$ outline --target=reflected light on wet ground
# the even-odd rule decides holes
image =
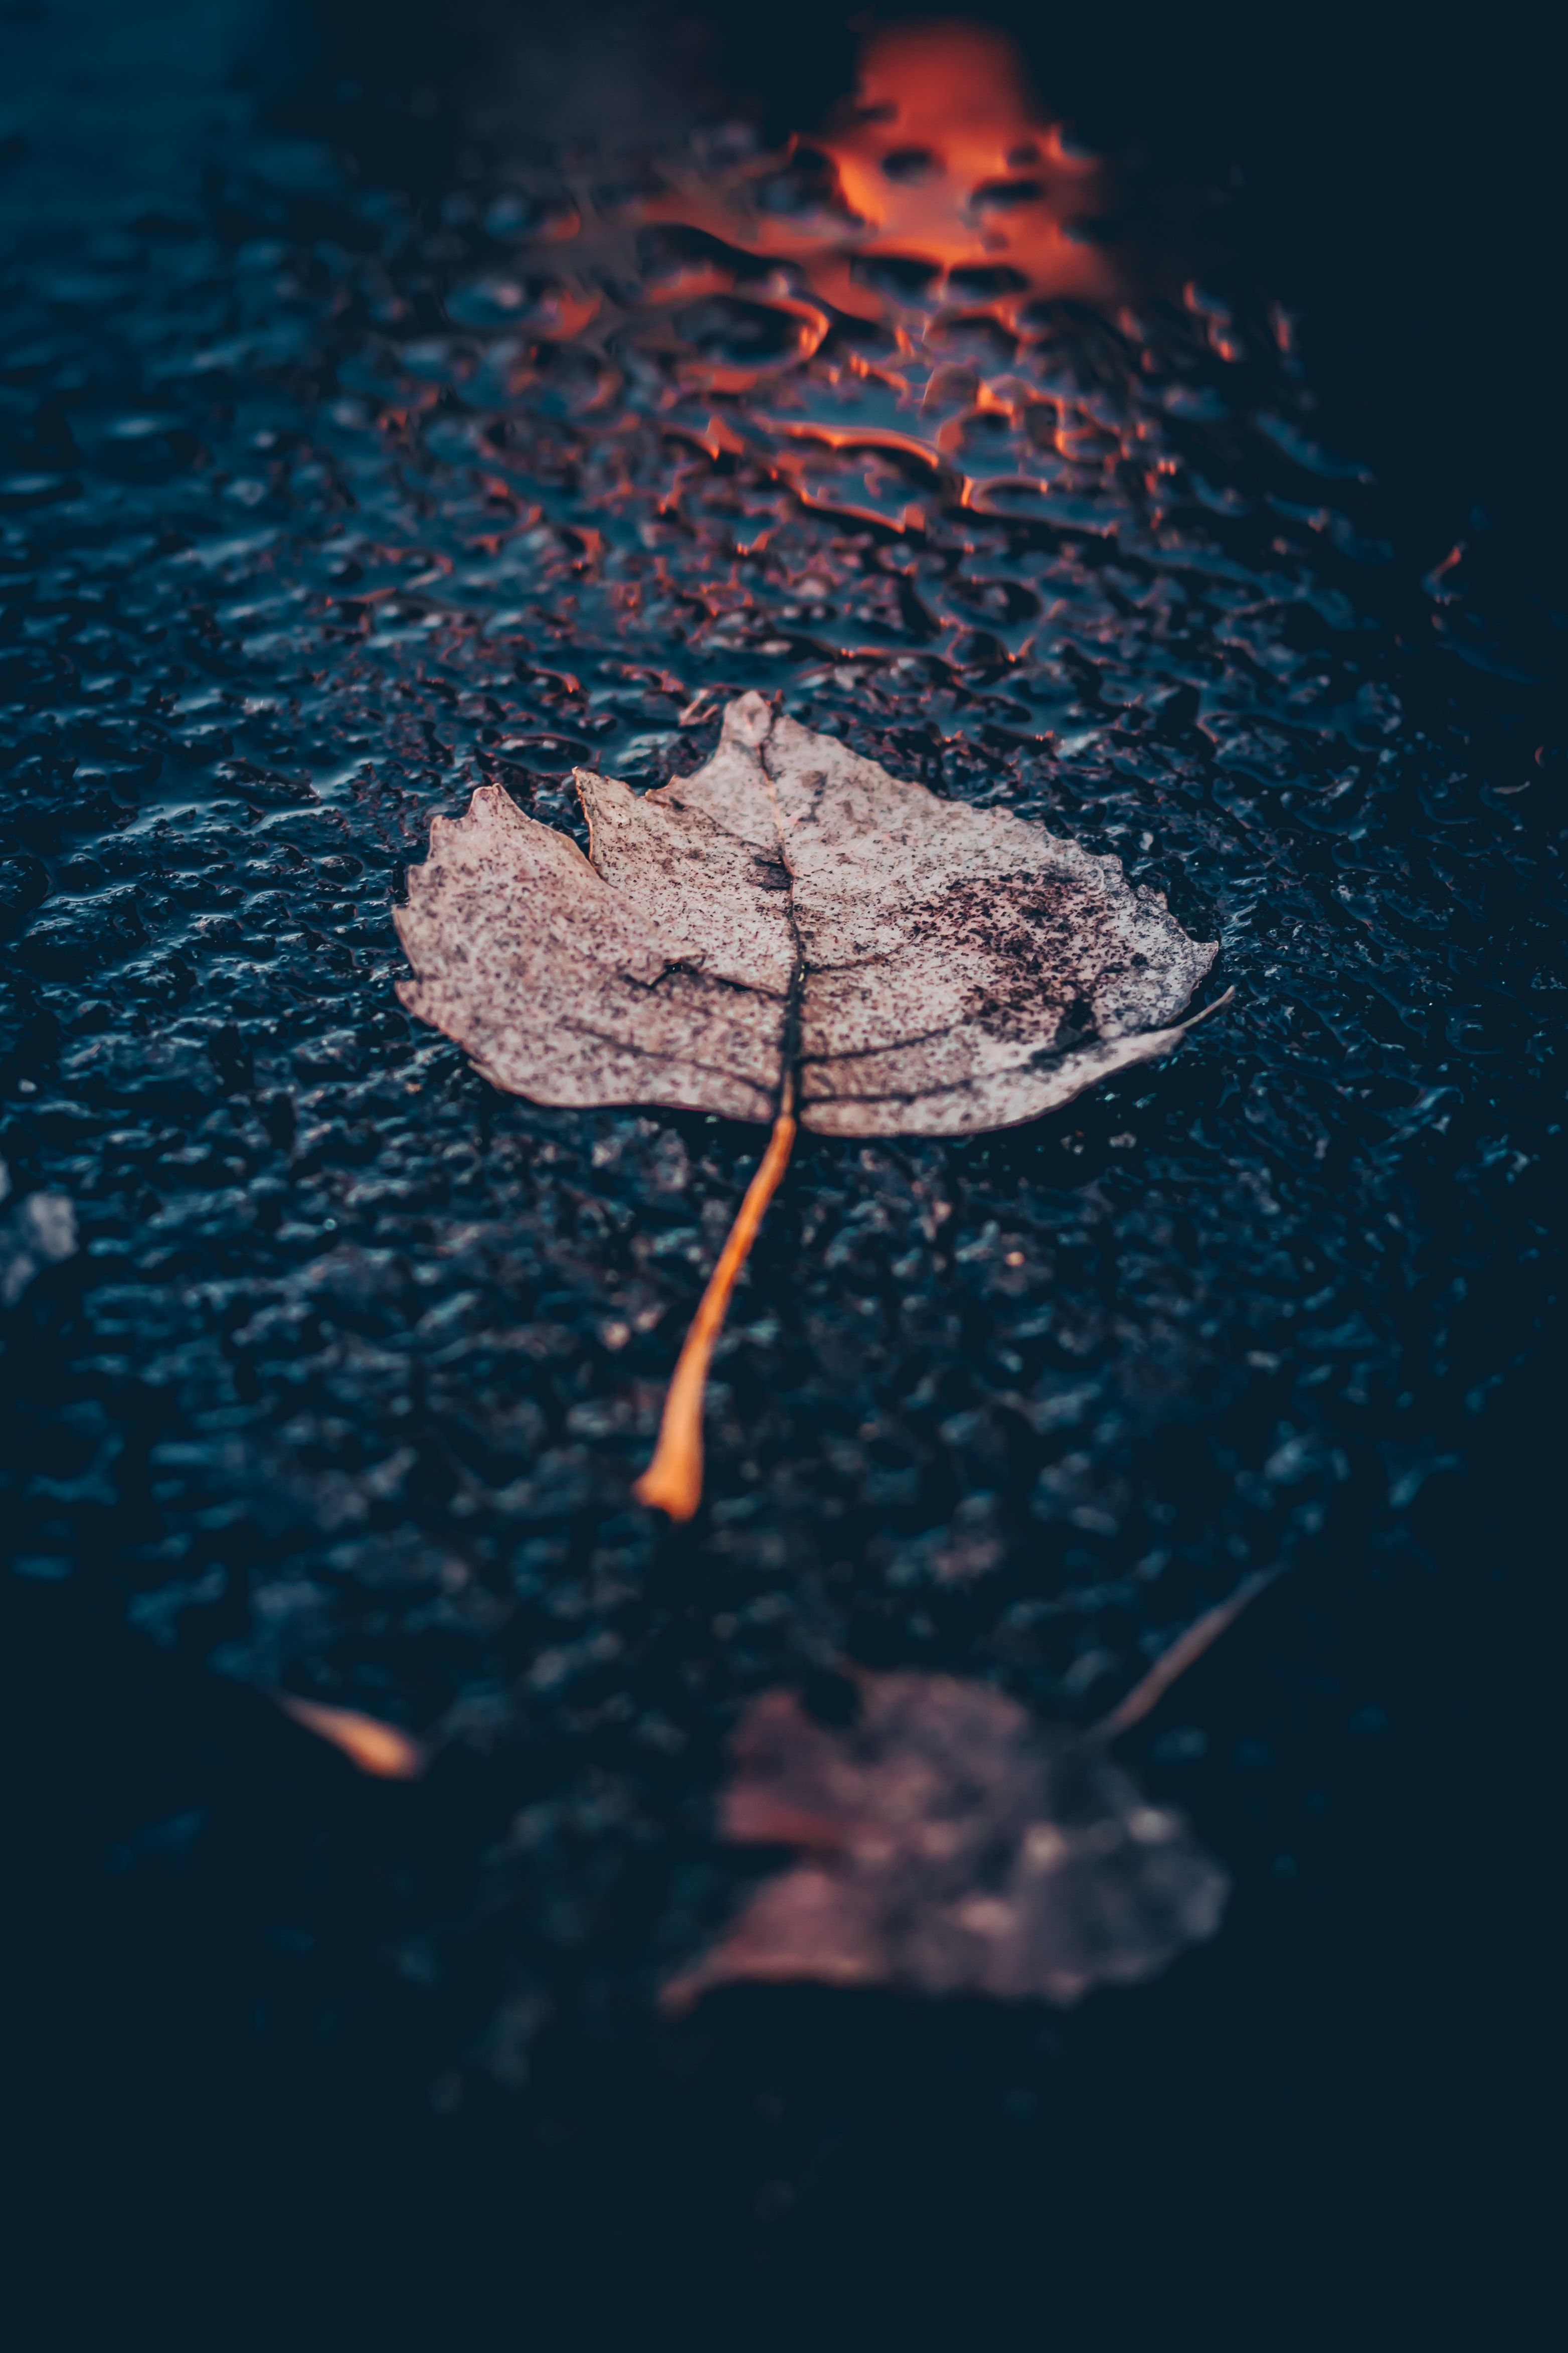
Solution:
[[[1110,312],[1136,290],[1154,291],[1172,268],[1127,245],[1114,258],[1115,165],[1075,150],[1031,97],[1021,58],[1005,36],[976,26],[893,27],[867,40],[857,90],[820,139],[725,163],[722,139],[710,140],[705,167],[673,171],[669,185],[608,202],[588,184],[546,211],[546,241],[522,254],[530,278],[489,280],[473,290],[473,312],[510,311],[545,343],[596,355],[602,370],[580,394],[584,412],[606,412],[624,398],[650,403],[715,457],[767,449],[774,470],[805,501],[897,527],[920,528],[921,510],[900,496],[903,462],[963,502],[1026,511],[1080,451],[1041,386],[1007,367],[1040,304],[1079,302]],[[685,415],[703,394],[727,402],[698,425]],[[825,451],[848,453],[852,462],[822,469]]]
[[[648,204],[648,217],[689,218],[689,225],[731,232],[749,251],[799,261],[814,289],[852,315],[885,316],[875,293],[899,287],[959,300],[1027,295],[1109,302],[1118,290],[1119,272],[1099,251],[1114,176],[1098,158],[1074,150],[1033,99],[1022,59],[1005,36],[974,26],[891,28],[867,40],[854,98],[838,110],[819,139],[794,141],[783,156],[763,159],[704,190],[700,184]]]

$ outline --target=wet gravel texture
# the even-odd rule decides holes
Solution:
[[[229,101],[237,129],[148,195],[133,171],[90,218],[7,213],[0,465],[4,1151],[14,1195],[68,1198],[78,1248],[39,1262],[5,1314],[8,1542],[25,1608],[96,1645],[95,1717],[141,1690],[108,1862],[125,1948],[212,1957],[224,2032],[288,2086],[376,2082],[396,2114],[511,2137],[614,2246],[653,2244],[675,2192],[645,2188],[673,2101],[706,2152],[711,2237],[769,2263],[782,2232],[852,2236],[868,2131],[891,2182],[903,2085],[942,2078],[937,2108],[1011,2146],[1104,2070],[1154,2063],[1180,1989],[1050,2013],[862,2009],[846,2044],[831,1995],[725,1994],[690,2028],[656,2025],[653,2000],[764,1866],[714,1836],[723,1741],[748,1698],[783,1683],[831,1710],[839,1661],[982,1677],[1040,1713],[1088,1723],[1251,1569],[1293,1569],[1132,1746],[1154,1790],[1189,1808],[1239,1880],[1238,1955],[1194,1964],[1234,2000],[1268,1908],[1358,1851],[1341,1817],[1379,1803],[1407,1657],[1477,1604],[1456,1535],[1486,1524],[1465,1480],[1530,1382],[1558,1262],[1550,1210],[1561,1138],[1561,782],[1542,618],[1470,586],[1475,554],[1426,574],[1368,470],[1324,442],[1290,320],[1244,269],[1143,295],[1119,321],[906,278],[880,322],[833,315],[814,357],[790,344],[785,287],[737,243],[726,290],[654,308],[670,233],[636,242],[637,196],[597,159],[476,148],[433,187],[359,174],[283,111]],[[697,1115],[550,1112],[499,1094],[398,1008],[392,910],[430,827],[485,782],[571,829],[574,762],[647,787],[708,756],[722,697],[750,688],[936,792],[1039,818],[1164,891],[1237,1001],[1165,1064],[1019,1132],[962,1143],[800,1141],[717,1358],[703,1515],[680,1532],[631,1503],[678,1345],[763,1138]],[[439,1744],[423,1787],[374,1789],[252,1695],[278,1690],[366,1710]],[[861,400],[879,367],[963,426],[931,462],[790,436]],[[552,186],[630,255],[591,327],[560,332],[574,261]],[[847,2067],[861,2125],[822,2122]]]

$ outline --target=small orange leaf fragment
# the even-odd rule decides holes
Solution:
[[[410,1779],[420,1778],[429,1759],[423,1745],[400,1729],[356,1711],[317,1703],[282,1693],[277,1696],[283,1710],[308,1730],[341,1748],[362,1771],[380,1778]]]

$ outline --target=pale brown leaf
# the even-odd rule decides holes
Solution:
[[[763,1122],[775,1116],[787,1063],[797,1071],[799,1124],[837,1135],[968,1134],[1031,1120],[1118,1071],[1168,1052],[1184,1033],[1178,1018],[1216,951],[1186,936],[1158,892],[1129,883],[1120,863],[1010,814],[947,801],[783,716],[754,692],[728,706],[719,750],[699,773],[639,797],[616,780],[579,769],[574,779],[590,828],[590,858],[488,786],[458,822],[435,821],[428,862],[414,873],[397,926],[416,976],[400,986],[407,1008],[459,1041],[495,1084],[546,1103],[663,1103]]]
[[[990,1686],[938,1674],[857,1672],[858,1720],[840,1729],[816,1723],[790,1692],[769,1692],[751,1704],[733,1740],[733,1773],[721,1805],[721,1830],[731,1841],[795,1845],[808,1855],[753,1894],[720,1944],[666,1987],[665,2006],[679,2011],[721,1983],[809,1979],[842,1986],[889,1985],[931,1994],[977,1994],[1071,2004],[1095,1986],[1144,1979],[1216,1928],[1229,1886],[1224,1870],[1197,1846],[1181,1815],[1149,1803],[1099,1736],[1042,1724]]]
[[[459,1041],[495,1085],[552,1105],[661,1104],[774,1123],[773,1137],[693,1324],[669,1392],[654,1461],[635,1492],[680,1521],[696,1513],[702,1488],[701,1408],[709,1364],[731,1290],[799,1125],[838,1135],[967,1134],[1029,1121],[1116,1071],[1168,1052],[1185,1031],[1179,1016],[1216,951],[1188,937],[1157,892],[1130,885],[1120,864],[1007,813],[945,801],[784,717],[754,691],[728,705],[716,754],[697,774],[639,797],[614,778],[575,771],[591,852],[523,815],[497,786],[479,789],[461,821],[434,820],[428,861],[413,874],[396,924],[416,976],[399,985],[408,1009]]]

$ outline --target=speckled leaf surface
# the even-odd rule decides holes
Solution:
[[[520,812],[500,786],[481,787],[462,821],[435,820],[429,861],[413,875],[397,928],[417,976],[398,992],[410,1010],[459,1041],[495,1084],[545,1103],[586,1105],[643,1103],[769,1119],[798,1036],[802,1124],[833,1135],[955,1134],[1020,1124],[1063,1104],[1100,1080],[1169,1051],[1184,1033],[1174,1023],[1217,952],[1187,937],[1156,890],[1130,884],[1115,855],[1097,855],[1010,813],[949,802],[781,714],[754,691],[730,703],[716,754],[694,775],[639,798],[622,783],[579,769],[575,780],[590,828],[590,853]]]

